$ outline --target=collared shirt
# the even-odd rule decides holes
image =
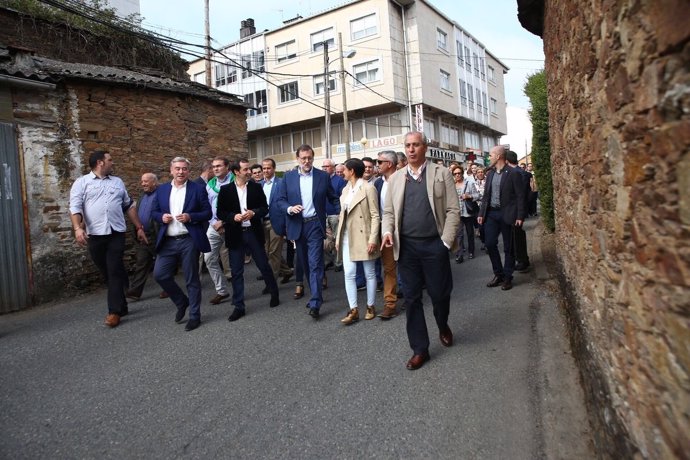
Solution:
[[[313,169],[307,173],[303,173],[301,169],[299,169],[301,199],[303,208],[302,217],[306,219],[316,215],[316,211],[313,202]]]
[[[170,213],[173,217],[173,219],[168,225],[166,231],[166,236],[180,236],[188,233],[186,226],[182,223],[176,220],[175,217],[183,213],[183,210],[186,193],[187,181],[180,187],[176,187],[174,183],[172,184],[169,203]]]
[[[270,179],[264,179],[263,186],[262,186],[264,194],[265,194],[266,200],[270,207],[270,196],[274,185],[275,177],[274,177]]]
[[[504,166],[500,173],[496,169],[492,177],[491,188],[491,194],[490,199],[489,206],[495,208],[500,208],[501,205],[500,200],[500,187],[501,181],[503,174],[506,170]]]
[[[424,162],[417,172],[415,173],[410,165],[408,163],[407,168],[408,173],[415,181],[419,181],[421,176],[425,171],[427,162]]]
[[[383,210],[385,201],[385,199],[387,192],[388,185],[388,181],[386,177],[382,175],[381,177],[382,179],[382,185],[380,193],[380,209]]]
[[[139,219],[143,226],[145,232],[148,232],[151,228],[151,215],[152,205],[155,191],[150,193],[146,193],[142,195],[138,204],[137,203],[137,208]]]
[[[216,223],[218,219],[216,215],[217,205],[217,197],[222,186],[231,183],[234,176],[231,174],[227,174],[225,178],[222,180],[216,177],[216,181],[214,181],[214,187],[212,187],[207,184],[206,189],[208,196],[209,202],[211,206],[212,212],[212,217],[209,221],[209,224],[212,225]]]
[[[246,182],[243,186],[239,186],[239,184],[235,183],[238,195],[241,211],[241,213],[245,213],[247,210],[247,186]],[[252,222],[248,221],[243,221],[241,224],[242,227],[250,227]]]
[[[70,192],[70,214],[81,214],[86,227],[87,235],[108,235],[114,232],[126,232],[126,227],[124,213],[130,208],[133,203],[126,190],[124,183],[120,178],[113,176],[107,176],[101,179],[95,173],[91,172],[75,180]]]

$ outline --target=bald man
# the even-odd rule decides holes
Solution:
[[[137,241],[135,246],[136,254],[136,262],[135,271],[130,280],[130,285],[129,289],[126,293],[126,297],[131,299],[138,300],[142,295],[146,280],[155,260],[155,245],[158,227],[151,217],[151,212],[154,193],[158,186],[158,178],[152,173],[144,173],[141,178],[141,186],[143,193],[136,205],[138,215],[147,237],[148,243]],[[159,294],[160,299],[168,296],[164,291]]]

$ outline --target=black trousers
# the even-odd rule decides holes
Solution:
[[[414,354],[428,353],[429,339],[424,313],[422,300],[423,292],[422,287],[426,285],[427,292],[432,301],[433,313],[439,330],[445,329],[448,325],[450,298],[453,286],[452,274],[450,264],[450,252],[439,237],[427,239],[407,238],[401,236],[398,263],[398,269],[402,282],[402,290],[405,301],[408,339]]]
[[[515,261],[520,264],[529,264],[529,259],[527,249],[526,233],[522,226],[512,226],[513,232],[513,245],[515,257]]]
[[[107,293],[108,309],[109,313],[122,314],[127,308],[127,304],[125,295],[125,291],[128,287],[128,276],[124,265],[123,258],[125,243],[125,233],[121,232],[114,232],[109,235],[89,235],[88,240],[88,250],[92,259],[104,278],[107,286]]]

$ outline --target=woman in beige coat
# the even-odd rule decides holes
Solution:
[[[341,208],[336,246],[339,257],[342,257],[346,292],[349,305],[348,314],[340,321],[346,325],[358,321],[359,317],[357,301],[356,270],[356,261],[362,261],[366,280],[367,304],[365,319],[369,320],[374,318],[376,314],[374,305],[377,285],[375,273],[375,261],[380,255],[379,251],[380,243],[380,220],[378,202],[378,195],[375,188],[370,184],[362,179],[364,171],[364,163],[359,159],[350,159],[345,162],[344,177],[348,182],[341,195]]]

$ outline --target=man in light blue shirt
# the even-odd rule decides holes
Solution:
[[[77,243],[82,246],[87,246],[92,259],[106,281],[108,292],[108,314],[104,324],[112,328],[119,326],[121,317],[129,314],[125,293],[129,283],[123,260],[126,226],[124,214],[127,214],[136,227],[138,240],[148,243],[143,226],[137,214],[137,210],[127,192],[123,182],[119,177],[111,176],[113,169],[113,160],[109,153],[97,150],[92,153],[89,158],[90,173],[78,178],[73,184],[70,194],[70,216]]]

